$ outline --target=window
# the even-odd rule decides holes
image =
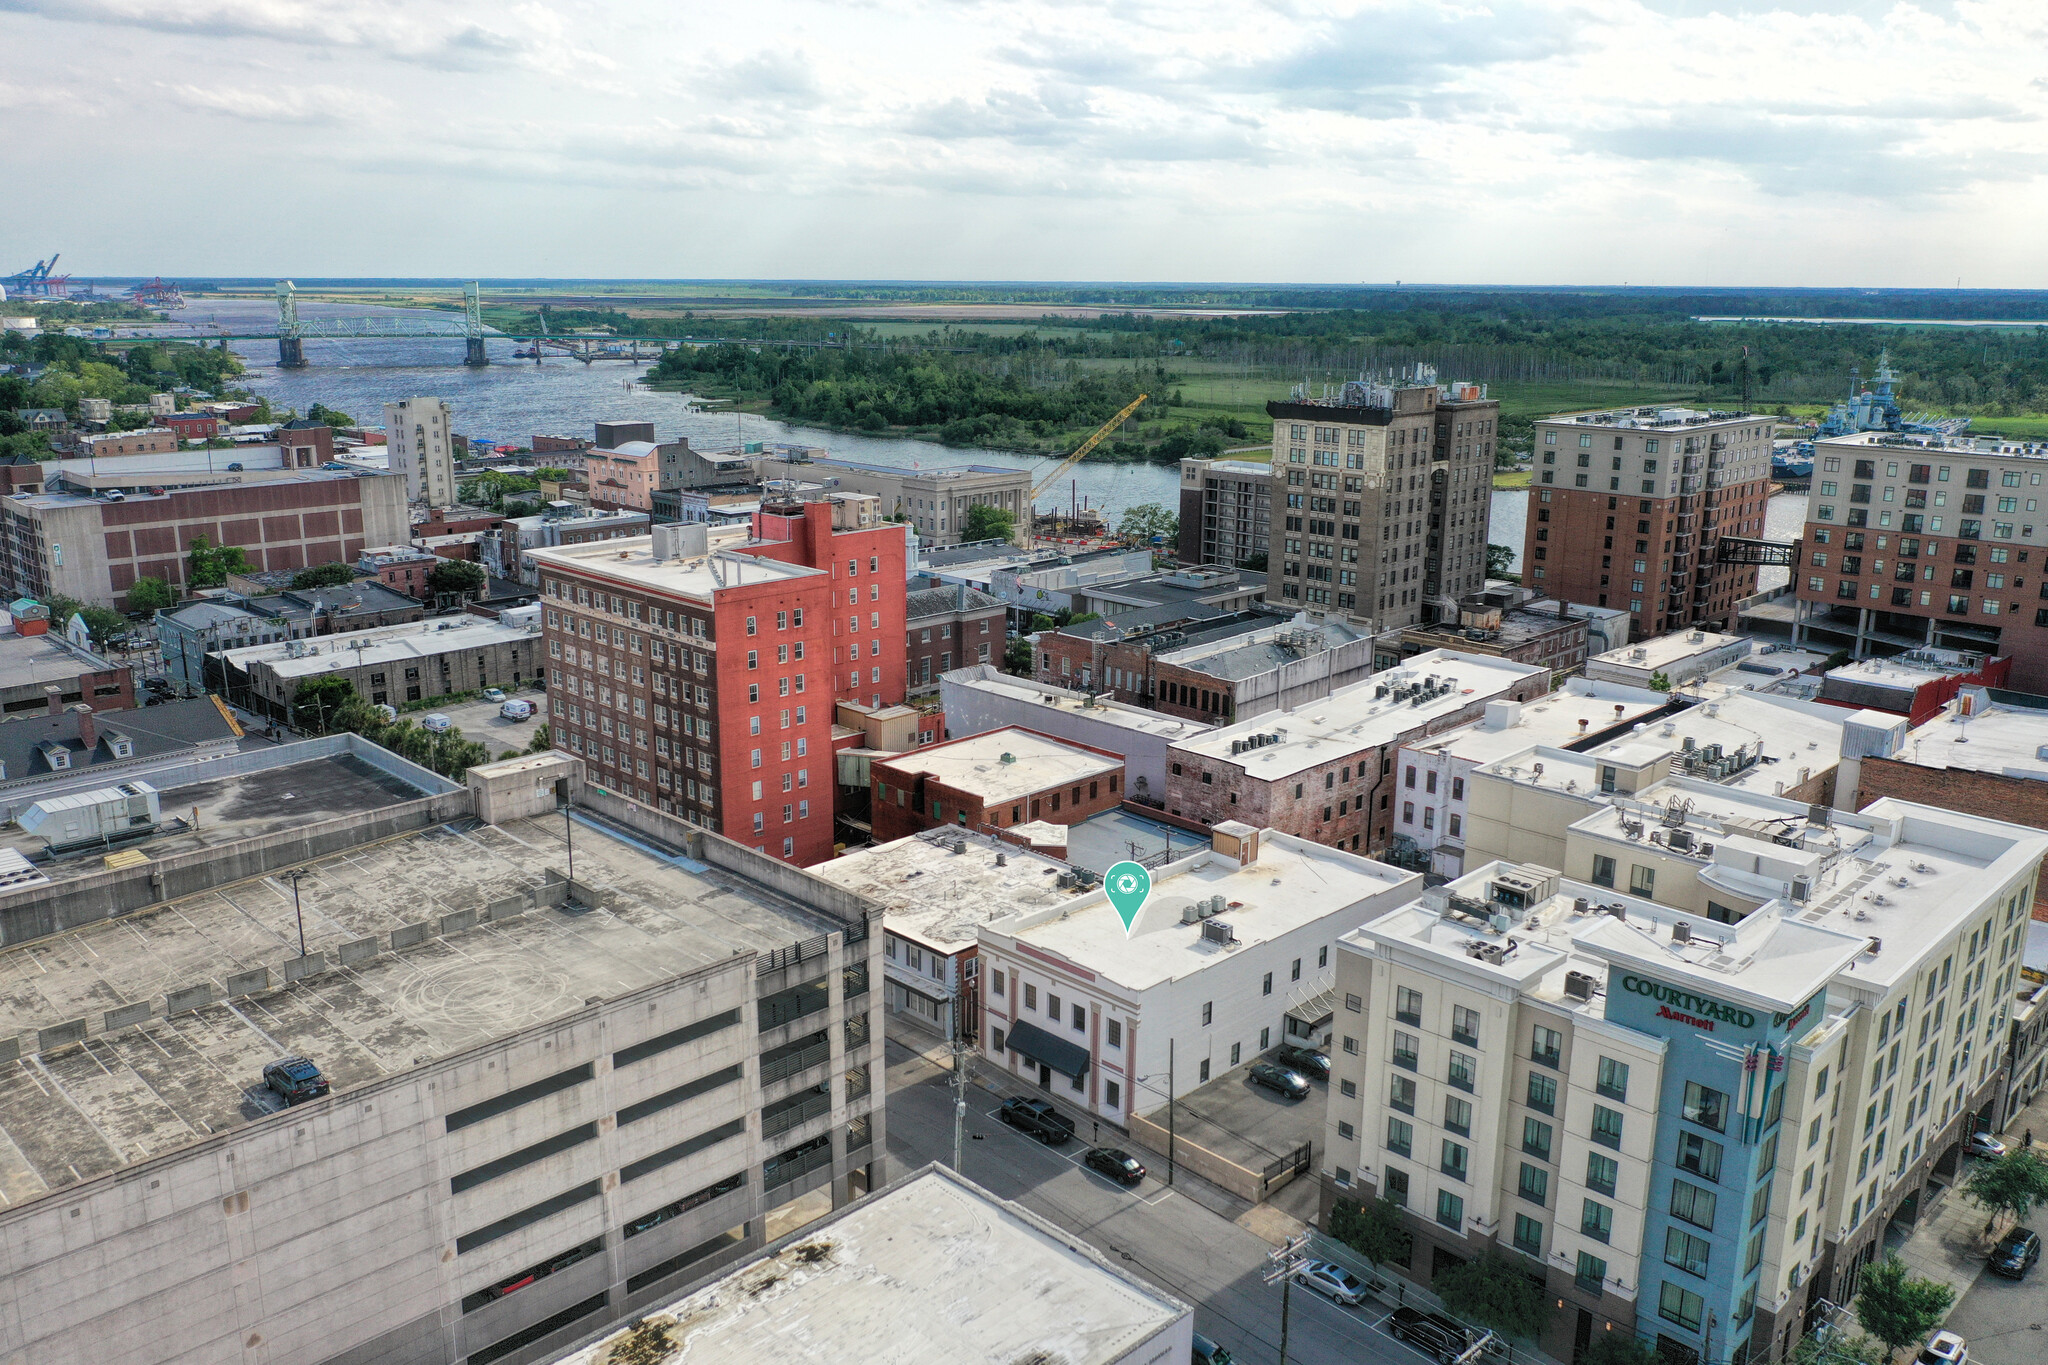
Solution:
[[[1398,1111],[1413,1114],[1415,1107],[1417,1090],[1416,1081],[1406,1077],[1394,1077],[1391,1082],[1389,1103],[1392,1108]]]
[[[1264,974],[1262,984],[1262,996],[1270,996],[1272,992],[1272,973],[1268,972]]]
[[[1553,1141],[1553,1126],[1532,1117],[1525,1117],[1521,1150],[1548,1162],[1551,1156]]]
[[[1666,1263],[1703,1278],[1708,1274],[1711,1245],[1707,1240],[1674,1227],[1667,1229],[1664,1257]]]
[[[1532,1031],[1531,1059],[1554,1068],[1560,1066],[1562,1035],[1557,1031],[1537,1024]]]
[[[1526,1215],[1517,1214],[1515,1221],[1514,1244],[1517,1249],[1531,1256],[1540,1256],[1542,1247],[1542,1224]]]
[[[1628,1065],[1601,1055],[1598,1065],[1597,1091],[1601,1094],[1619,1101],[1626,1101],[1629,1070]]]
[[[1479,1012],[1463,1006],[1453,1006],[1452,1038],[1456,1041],[1474,1046],[1478,1046]]]
[[[1583,1234],[1604,1242],[1611,1240],[1613,1209],[1592,1199],[1584,1199],[1580,1229]]]
[[[1683,1181],[1673,1180],[1670,1210],[1671,1216],[1711,1231],[1716,1214],[1717,1198],[1714,1192],[1699,1188]]]
[[[1615,1194],[1618,1178],[1618,1161],[1595,1152],[1588,1154],[1587,1184],[1589,1188],[1611,1196]]]
[[[1121,1020],[1111,1020],[1106,1023],[1106,1046],[1113,1048],[1121,1048],[1122,1030]]]
[[[1575,1272],[1575,1285],[1581,1292],[1594,1295],[1600,1294],[1603,1290],[1607,1269],[1607,1262],[1582,1251],[1578,1253]]]
[[[1725,1131],[1727,1095],[1689,1080],[1685,1086],[1681,1116],[1686,1120],[1717,1131]]]
[[[1677,1143],[1676,1165],[1711,1182],[1718,1182],[1723,1152],[1721,1145],[1699,1135],[1681,1131]]]
[[[1396,991],[1396,1018],[1405,1023],[1419,1025],[1422,1005],[1421,993],[1406,987],[1398,987]]]
[[[1436,1218],[1440,1224],[1455,1229],[1461,1229],[1463,1218],[1463,1202],[1462,1198],[1446,1190],[1439,1190]]]
[[[1201,1011],[1201,1023],[1203,1027],[1211,1026],[1213,1013],[1213,1002],[1204,1001]]]
[[[1444,1138],[1441,1143],[1440,1166],[1442,1173],[1462,1181],[1467,1178],[1468,1164],[1468,1151],[1463,1145]]]
[[[1553,1114],[1555,1110],[1557,1083],[1555,1078],[1532,1072],[1527,1077],[1527,1105],[1546,1114]]]
[[[1413,1125],[1404,1120],[1390,1117],[1388,1121],[1386,1145],[1389,1150],[1403,1157],[1412,1156]]]
[[[1468,1091],[1473,1090],[1476,1067],[1476,1059],[1468,1054],[1453,1050],[1449,1056],[1447,1071],[1447,1080],[1450,1085]]]
[[[1653,868],[1632,864],[1630,886],[1631,895],[1641,898],[1652,898],[1654,894],[1655,872]]]
[[[1661,1285],[1658,1311],[1661,1316],[1691,1331],[1697,1332],[1701,1325],[1704,1309],[1704,1302],[1701,1296],[1673,1282],[1666,1281]]]
[[[1470,1102],[1448,1095],[1445,1099],[1444,1127],[1448,1130],[1459,1135],[1470,1136],[1472,1109]]]
[[[1417,1070],[1419,1039],[1414,1035],[1397,1030],[1393,1033],[1393,1061],[1396,1066],[1411,1070]]]
[[[1621,1143],[1623,1115],[1618,1111],[1594,1105],[1591,1139],[1595,1143],[1618,1149]]]
[[[1548,1172],[1540,1167],[1523,1162],[1520,1166],[1518,1189],[1520,1197],[1541,1206],[1547,1205]]]
[[[1024,1005],[1027,1010],[1035,1010],[1037,1006],[1037,989],[1035,985],[1026,984],[1024,988]]]

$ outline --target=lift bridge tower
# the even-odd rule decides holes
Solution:
[[[290,280],[280,280],[276,286],[279,321],[279,367],[289,369],[305,368],[306,364],[301,324],[297,313],[295,283]]]
[[[465,365],[475,367],[487,366],[489,363],[485,347],[484,332],[480,311],[480,290],[478,282],[471,282],[464,289],[466,353]]]

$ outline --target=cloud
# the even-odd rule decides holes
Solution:
[[[285,86],[258,88],[243,86],[197,86],[189,84],[172,84],[163,87],[174,100],[189,108],[267,124],[282,123],[301,124],[334,123],[362,113],[367,107],[384,105],[384,99],[360,91],[331,86]]]
[[[700,84],[705,91],[726,98],[770,102],[792,107],[811,108],[823,102],[825,93],[806,57],[796,53],[763,50],[733,62],[719,64],[708,71]]]
[[[398,60],[470,70],[499,66],[534,53],[531,41],[474,21],[420,20],[421,7],[369,0],[344,8],[301,0],[200,0],[194,3],[159,3],[154,0],[0,0],[0,10],[57,21],[220,40],[256,39],[302,47],[369,51]]]

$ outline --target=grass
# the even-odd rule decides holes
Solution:
[[[1532,471],[1527,469],[1496,471],[1493,477],[1493,488],[1498,489],[1525,489],[1530,486]]]

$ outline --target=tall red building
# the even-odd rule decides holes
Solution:
[[[661,526],[649,537],[532,550],[543,593],[551,724],[556,745],[585,758],[592,781],[803,866],[831,857],[836,781],[830,741],[836,699],[903,698],[904,536],[900,526],[862,521],[858,499],[767,509],[756,516],[754,537],[697,526]]]

